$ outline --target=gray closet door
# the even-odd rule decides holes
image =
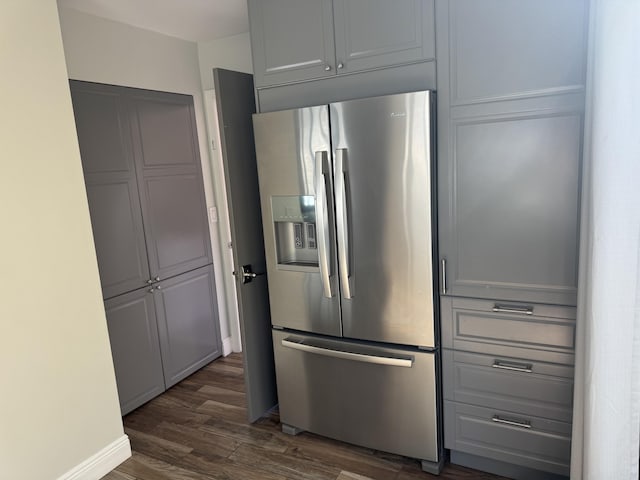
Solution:
[[[114,87],[75,81],[70,82],[75,118],[88,198],[93,232],[104,299],[144,286],[149,278],[149,271],[135,171],[132,154],[128,119],[121,94]]]
[[[334,0],[334,20],[336,51],[336,68],[338,73],[351,72],[405,63],[415,62],[435,58],[434,0]]]
[[[147,244],[151,277],[163,279],[212,263],[212,259],[205,201],[192,96],[158,92],[136,92],[130,96],[130,109],[134,148],[145,231],[147,235]]]
[[[214,275],[212,266],[207,266],[154,284],[154,293],[165,382],[168,388],[221,355],[222,349],[215,297],[215,288]]]
[[[249,9],[254,72],[257,86],[272,85],[335,75],[335,62],[332,0],[249,0]]]
[[[122,416],[126,414],[164,391],[165,387],[156,322],[156,315],[153,295],[149,292],[150,288],[143,288],[105,301],[105,309]]]

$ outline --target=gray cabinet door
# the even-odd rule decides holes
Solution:
[[[334,0],[334,21],[336,52],[336,69],[338,74],[426,60],[435,58],[434,4],[433,0],[395,0],[391,2],[387,0]]]
[[[215,297],[215,288],[214,275],[212,266],[208,266],[160,282],[154,285],[154,293],[165,382],[168,388],[221,355],[221,342]]]
[[[439,246],[447,295],[568,305],[576,302],[578,229],[584,97],[586,1],[569,0],[561,5],[553,1],[490,0],[486,2],[454,0],[437,2],[438,40],[438,70]]]
[[[164,391],[165,389],[156,322],[156,315],[153,296],[147,287],[105,301],[105,308],[111,348],[122,415],[126,414]]]
[[[249,0],[248,3],[255,82],[258,87],[323,77],[335,75],[335,56],[333,23],[332,0]]]
[[[71,81],[71,90],[78,137],[89,204],[93,233],[104,299],[144,286],[149,277],[149,272],[143,227],[130,139],[128,118],[122,96],[114,87]]]
[[[147,244],[151,277],[163,279],[212,263],[212,259],[206,209],[193,106],[193,100],[191,96],[157,92],[137,92],[131,96],[130,109],[133,143]]]

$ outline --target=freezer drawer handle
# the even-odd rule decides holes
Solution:
[[[386,357],[364,354],[335,350],[292,341],[284,338],[281,342],[282,346],[306,352],[337,358],[375,364],[411,368],[413,364],[413,358],[402,358]]]
[[[329,210],[328,206],[325,175],[328,168],[327,155],[327,151],[317,151],[315,154],[315,171],[316,209],[317,237],[319,264],[320,275],[322,283],[324,297],[329,298],[333,297],[333,292],[331,291],[329,258],[330,254],[328,250],[329,240],[329,227],[328,214]]]
[[[503,418],[498,415],[494,415],[492,418],[492,422],[504,424],[521,428],[530,429],[532,428],[530,421],[522,421],[507,419]]]
[[[528,373],[532,373],[532,364],[521,364],[513,362],[507,362],[500,360],[496,359],[492,365],[493,368],[508,370],[521,372]]]
[[[495,304],[492,310],[493,312],[502,313],[512,313],[528,315],[533,315],[533,307],[529,306],[522,306],[524,307],[509,305],[505,305]]]

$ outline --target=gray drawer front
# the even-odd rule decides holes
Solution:
[[[576,307],[549,305],[526,302],[491,300],[456,297],[449,297],[452,302],[452,308],[459,309],[474,310],[489,313],[495,313],[494,308],[501,308],[503,309],[511,307],[520,308],[529,308],[533,315],[524,315],[527,317],[546,317],[575,320],[576,316]]]
[[[550,364],[531,360],[458,352],[445,349],[443,353],[443,377],[444,395],[447,400],[505,410],[522,414],[543,417],[568,422],[572,421],[573,368],[561,365]]]
[[[519,415],[508,412],[445,401],[445,447],[451,449],[548,472],[564,475],[569,475],[569,468],[571,444],[571,424]],[[494,421],[494,417],[503,421],[519,423],[528,422],[531,428],[524,428]]]
[[[512,303],[489,302],[448,297],[441,297],[442,340],[444,347],[486,354],[524,358],[552,363],[574,364],[575,309],[566,307],[552,307],[541,305],[527,305],[533,309],[533,314],[502,312],[494,312],[493,309],[496,304],[503,308],[521,307]]]

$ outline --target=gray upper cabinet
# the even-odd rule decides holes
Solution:
[[[149,272],[135,170],[130,145],[129,125],[124,102],[119,93],[109,87],[77,82],[72,90],[73,103],[86,186],[104,299],[144,286],[149,278]]]
[[[434,10],[433,1],[412,0],[334,0],[334,21],[336,52],[336,69],[338,73],[353,72],[405,63],[428,60],[435,58],[434,27]]]
[[[257,86],[279,84],[334,75],[335,69],[335,58],[332,0],[248,0],[255,82]]]
[[[584,97],[586,5],[584,0],[551,1],[489,0],[485,2],[466,0],[437,1],[438,41],[438,67],[439,247],[444,288],[449,295],[565,305],[575,305],[577,285],[578,231]]]
[[[390,66],[434,59],[435,54],[434,13],[433,0],[400,0],[392,2],[380,0],[248,0],[255,82],[257,88],[261,87],[321,78]]]

